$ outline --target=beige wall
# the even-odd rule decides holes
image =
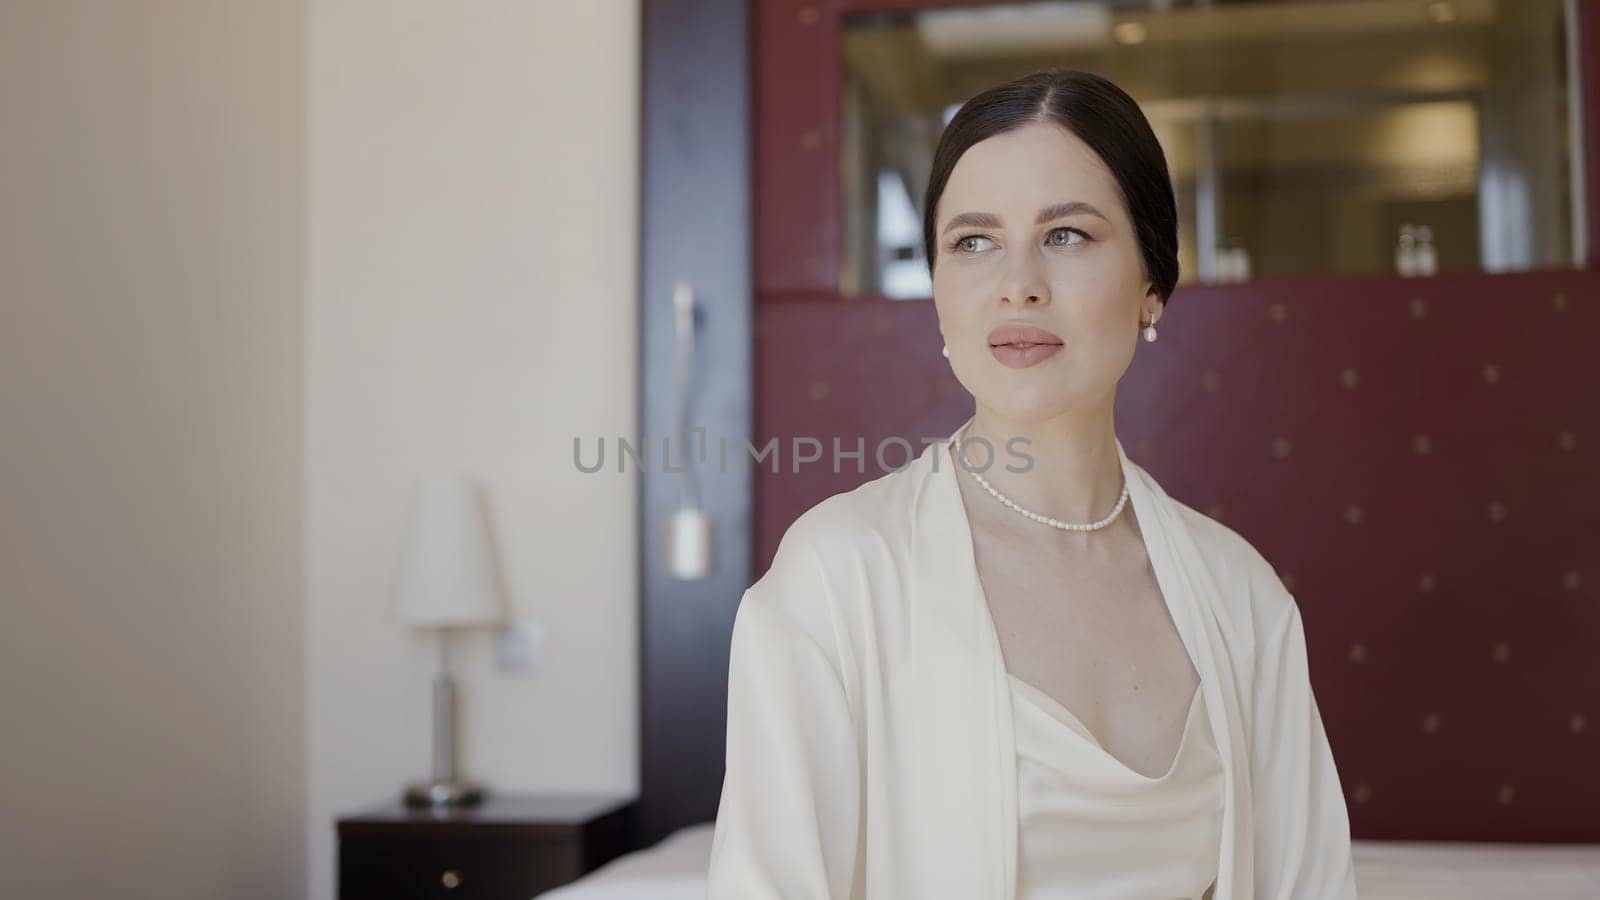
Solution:
[[[335,815],[384,800],[426,769],[431,646],[391,617],[387,593],[413,479],[443,469],[480,475],[489,491],[514,612],[539,620],[549,635],[542,667],[528,675],[495,671],[486,634],[462,643],[464,767],[498,790],[636,790],[635,480],[574,471],[571,436],[633,434],[636,415],[637,13],[635,1],[438,4],[413,0],[126,3],[41,1],[0,6],[0,457],[0,712],[10,724],[0,750],[0,896],[332,897]]]
[[[488,487],[514,611],[542,622],[549,636],[541,669],[526,675],[494,670],[487,635],[472,635],[460,650],[466,771],[498,789],[636,789],[635,480],[574,471],[571,436],[633,434],[636,412],[637,12],[634,0],[449,4],[402,0],[134,4],[44,1],[0,6],[0,426],[0,711],[11,724],[0,750],[0,896],[333,897],[335,815],[384,800],[426,769],[431,646],[391,617],[387,597],[408,491],[417,476],[447,469],[479,475]]]
[[[298,2],[35,2],[0,3],[0,718],[0,897],[286,898],[303,895],[306,790],[302,537],[304,461],[305,7]]]
[[[413,479],[432,470],[461,470],[482,477],[490,498],[514,608],[543,622],[549,640],[542,670],[527,676],[495,671],[486,633],[459,642],[464,769],[495,789],[636,789],[636,485],[631,477],[579,474],[571,461],[572,435],[633,435],[636,415],[638,22],[635,0],[439,3],[432,0],[313,0],[310,33],[310,306],[307,527],[310,790],[307,832],[313,898],[333,896],[334,816],[395,797],[405,781],[427,774],[432,645],[391,616],[388,592]]]

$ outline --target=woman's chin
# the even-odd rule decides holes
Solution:
[[[1007,421],[1023,424],[1042,423],[1058,417],[1072,409],[1071,400],[1058,390],[1050,390],[1046,385],[1033,386],[1018,386],[1002,392],[995,392],[986,397],[979,396],[983,405]]]

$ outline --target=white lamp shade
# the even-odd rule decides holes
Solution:
[[[474,483],[463,477],[441,477],[424,480],[415,492],[396,590],[399,613],[408,621],[417,626],[466,626],[495,624],[503,619],[504,602],[485,510]]]

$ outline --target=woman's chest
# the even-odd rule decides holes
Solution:
[[[979,576],[1007,671],[1061,704],[1092,733],[1105,751],[1135,771],[1152,776],[1165,771],[1176,755],[1199,678],[1152,574],[1135,566],[1102,564],[1068,558],[1043,560],[1010,553],[1004,546],[986,551],[979,545]]]

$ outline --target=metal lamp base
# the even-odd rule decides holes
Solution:
[[[456,762],[456,702],[455,685],[449,669],[448,628],[441,628],[439,668],[435,678],[433,690],[433,766],[428,780],[409,784],[402,795],[407,806],[445,808],[474,806],[484,801],[484,788],[459,778]]]
[[[417,807],[444,806],[452,807],[477,805],[484,799],[485,793],[482,787],[468,783],[452,781],[428,781],[408,785],[404,793],[404,801],[407,806]]]

